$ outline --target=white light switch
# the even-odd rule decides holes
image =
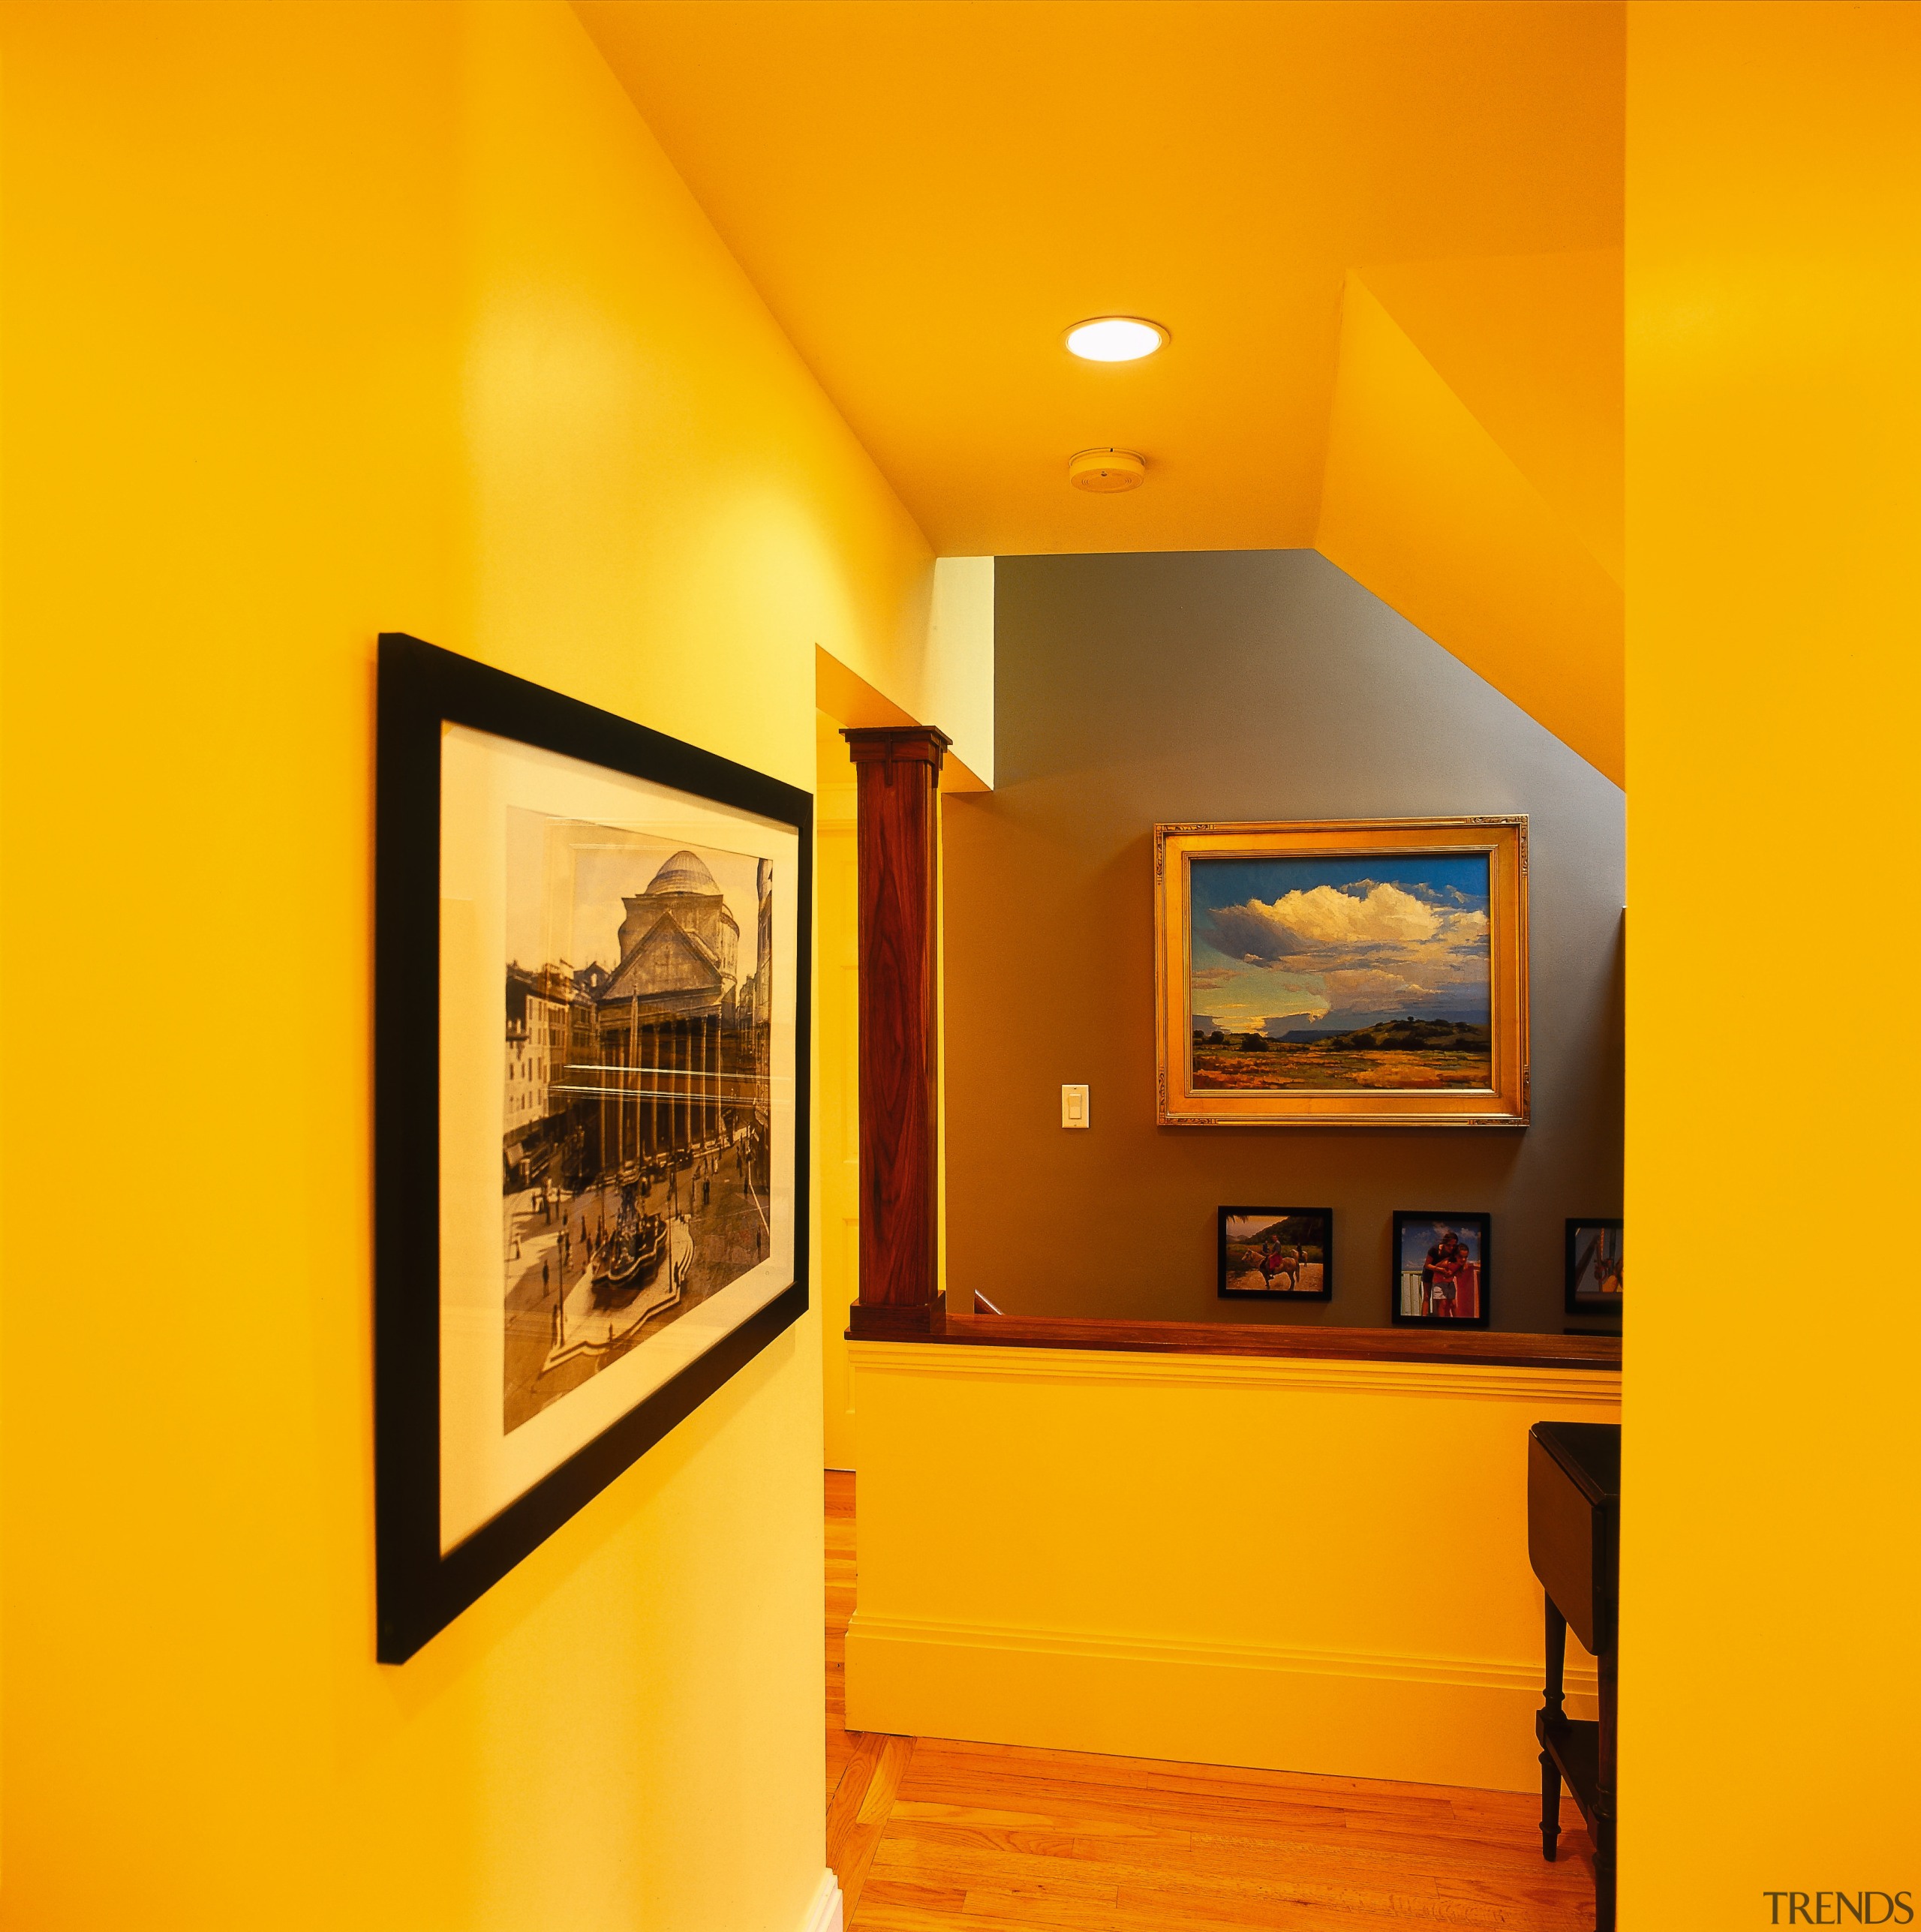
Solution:
[[[1069,1128],[1087,1128],[1089,1124],[1089,1087],[1084,1084],[1063,1086],[1061,1090],[1062,1126]]]

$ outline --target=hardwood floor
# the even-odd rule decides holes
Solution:
[[[845,1726],[845,1635],[855,1603],[855,1579],[854,1505],[854,1477],[851,1472],[828,1469],[825,1474],[825,1501],[826,1749],[826,1791],[829,1808],[852,1750]]]
[[[844,1636],[856,1589],[853,1477],[826,1474],[828,1858],[842,1886],[848,1932],[1222,1932],[1234,1927],[1326,1928],[1327,1932],[1406,1932],[1411,1921],[1521,1932],[1586,1932],[1594,1921],[1588,1840],[1571,1803],[1564,1799],[1561,1858],[1550,1865],[1541,1857],[1536,1799],[1519,1795],[846,1732],[844,1723]]]

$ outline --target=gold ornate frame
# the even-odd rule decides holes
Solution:
[[[1528,821],[1525,815],[1450,819],[1174,823],[1155,827],[1156,995],[1158,1119],[1162,1125],[1270,1125],[1526,1126],[1530,1117],[1527,903]],[[1249,1093],[1193,1088],[1189,993],[1192,956],[1190,861],[1195,858],[1258,858],[1282,855],[1357,855],[1435,852],[1484,852],[1490,857],[1490,948],[1493,1085],[1485,1089]]]

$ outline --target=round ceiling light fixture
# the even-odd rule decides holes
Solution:
[[[1072,486],[1091,493],[1110,494],[1134,489],[1144,479],[1146,461],[1138,453],[1113,448],[1099,448],[1081,451],[1070,459],[1067,476]]]
[[[1137,361],[1155,353],[1171,340],[1170,332],[1160,324],[1143,318],[1111,316],[1088,319],[1075,326],[1066,332],[1066,347],[1077,357],[1093,362],[1111,363]]]

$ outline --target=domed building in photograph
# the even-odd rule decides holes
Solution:
[[[705,861],[684,848],[664,861],[642,893],[624,897],[617,964],[588,966],[576,979],[593,1014],[594,1059],[603,1071],[596,1121],[599,1167],[609,1172],[655,1171],[731,1143],[753,1118],[751,1011],[741,1010],[738,924]]]

